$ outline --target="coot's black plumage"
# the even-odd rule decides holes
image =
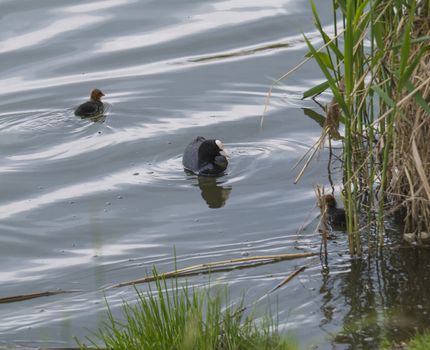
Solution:
[[[186,170],[198,175],[205,176],[214,176],[222,174],[226,169],[228,165],[228,161],[221,141],[213,139],[206,140],[203,136],[199,136],[190,143],[185,149],[182,162],[185,169]]]
[[[104,114],[104,106],[101,98],[106,95],[99,89],[92,89],[90,96],[90,100],[84,103],[77,107],[75,111],[75,115],[85,118],[98,116]]]
[[[328,194],[323,197],[323,199],[327,207],[327,213],[329,222],[334,229],[341,229],[346,227],[346,215],[345,210],[341,208],[337,208],[337,204],[336,200],[334,196],[330,194]]]

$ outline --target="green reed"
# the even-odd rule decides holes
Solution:
[[[92,338],[88,339],[91,347],[79,343],[81,349],[95,348],[99,349],[130,350],[161,349],[180,350],[196,349],[211,350],[269,349],[292,350],[297,348],[290,339],[278,332],[277,326],[267,317],[261,322],[257,323],[252,316],[244,317],[244,306],[243,301],[233,306],[229,306],[228,292],[211,294],[208,289],[191,289],[187,286],[180,287],[176,278],[169,286],[166,281],[160,278],[155,280],[155,290],[151,289],[146,293],[137,291],[138,302],[133,304],[123,303],[123,321],[116,320],[108,307],[107,320],[99,331]]]
[[[347,214],[347,228],[349,240],[349,250],[352,255],[360,255],[362,251],[360,232],[360,213],[367,212],[368,228],[376,210],[379,230],[378,246],[382,247],[384,235],[384,214],[386,210],[386,192],[390,175],[390,157],[392,157],[396,116],[403,113],[401,110],[402,100],[406,94],[423,108],[427,108],[420,93],[412,81],[412,74],[423,56],[428,50],[428,46],[423,45],[421,50],[417,51],[415,46],[430,38],[423,37],[412,39],[411,33],[416,15],[416,0],[332,0],[334,25],[333,31],[324,30],[315,3],[311,0],[311,4],[316,28],[324,43],[325,51],[318,49],[305,37],[310,53],[318,64],[327,81],[305,92],[304,97],[315,96],[329,88],[341,112],[337,119],[344,125],[343,152],[343,193],[344,203]],[[430,0],[425,0],[420,7],[420,15],[428,18]]]

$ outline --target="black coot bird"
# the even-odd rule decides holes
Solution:
[[[327,208],[327,212],[328,220],[331,226],[335,229],[344,229],[346,226],[346,215],[345,210],[341,208],[337,208],[337,204],[336,200],[334,196],[330,194],[328,194],[323,197],[323,201],[325,202]]]
[[[106,95],[99,89],[93,89],[90,94],[90,100],[84,103],[77,107],[74,113],[78,116],[85,118],[93,117],[102,115],[104,112],[104,106],[101,98]]]
[[[226,169],[228,165],[227,155],[224,150],[222,142],[219,140],[212,139],[206,140],[203,136],[199,136],[191,142],[185,149],[182,162],[185,170],[201,176],[216,176],[222,174]]]

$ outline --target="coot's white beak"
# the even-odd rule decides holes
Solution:
[[[215,140],[216,145],[217,145],[220,150],[220,152],[219,153],[225,157],[228,158],[228,155],[224,148],[223,143],[219,140]]]

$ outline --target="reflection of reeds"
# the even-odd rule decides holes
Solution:
[[[322,27],[316,6],[311,0],[316,27],[324,41],[323,50],[317,48],[305,37],[311,55],[315,60],[327,80],[305,92],[304,97],[316,96],[329,88],[334,98],[327,108],[322,141],[327,137],[343,140],[343,186],[350,254],[361,255],[361,246],[359,214],[365,210],[369,221],[373,217],[372,212],[378,212],[379,232],[378,245],[382,247],[384,234],[384,216],[388,204],[392,207],[401,204],[405,210],[405,231],[419,232],[430,228],[430,150],[426,141],[430,133],[430,55],[429,7],[421,7],[418,18],[415,0],[395,1],[333,0],[334,34],[332,38]],[[340,136],[339,127],[343,123],[344,137]],[[337,21],[340,13],[343,21]]]

